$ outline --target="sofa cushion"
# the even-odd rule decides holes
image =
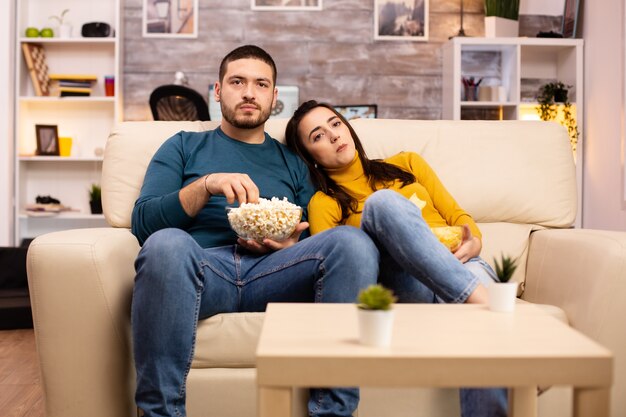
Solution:
[[[353,124],[370,158],[385,158],[402,151],[418,152],[431,164],[453,196],[479,222],[502,222],[535,224],[550,227],[568,227],[574,222],[576,211],[576,189],[573,159],[566,130],[558,124],[542,122],[516,121],[433,121],[356,119]],[[180,130],[199,131],[215,128],[219,122],[153,122],[124,122],[115,127],[108,140],[103,164],[102,183],[103,206],[106,219],[113,227],[130,227],[130,218],[134,203],[139,194],[147,166],[153,154],[164,141]],[[284,140],[284,131],[287,121],[283,119],[270,119],[266,125],[267,132],[277,139]]]
[[[460,205],[472,215],[477,222],[503,222],[536,224],[551,227],[570,227],[576,216],[576,198],[575,167],[566,128],[554,123],[523,121],[442,121],[387,120],[383,123],[374,119],[357,119],[352,124],[360,138],[370,158],[384,158],[402,151],[415,151],[425,158]]]
[[[255,352],[263,321],[264,313],[230,313],[228,314],[219,314],[208,319],[199,321],[196,336],[197,343],[191,368],[242,368],[255,366]]]

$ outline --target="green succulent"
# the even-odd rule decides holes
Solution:
[[[359,292],[358,297],[358,307],[362,309],[371,310],[389,310],[393,304],[397,299],[391,290],[386,288],[379,284],[371,285]]]
[[[517,21],[519,17],[519,8],[520,0],[485,0],[484,3],[485,12],[485,16],[495,16],[509,19]]]
[[[513,259],[508,256],[501,255],[501,259],[500,264],[496,258],[494,258],[495,270],[497,276],[500,282],[508,282],[511,278],[517,267],[517,259]]]
[[[101,199],[101,187],[97,184],[92,184],[90,189],[89,192],[90,197],[90,201],[100,201]]]

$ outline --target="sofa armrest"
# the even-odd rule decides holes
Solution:
[[[623,329],[626,315],[626,232],[605,231],[585,229],[570,229],[566,230],[539,230],[531,234],[527,264],[526,287],[523,298],[531,302],[556,305],[566,312],[569,322],[572,326],[609,349],[614,354],[614,382],[612,400],[612,416],[620,415],[617,410],[626,410],[626,396],[621,394],[626,391],[626,333]]]
[[[46,417],[110,416],[122,417],[134,415],[134,371],[130,341],[130,310],[134,273],[134,262],[139,250],[138,242],[128,229],[99,228],[72,230],[47,234],[36,238],[30,245],[27,257],[27,268],[36,340],[42,375],[42,386],[46,396]]]

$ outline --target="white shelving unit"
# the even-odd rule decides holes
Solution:
[[[102,152],[108,135],[114,123],[122,120],[121,61],[121,0],[19,0],[17,4],[16,38],[15,149],[14,223],[15,227],[14,244],[19,245],[22,239],[35,237],[41,234],[57,230],[86,227],[98,227],[106,225],[103,216],[90,214],[88,191],[92,183],[99,183],[102,166]],[[22,51],[23,43],[38,43],[44,47],[49,73],[97,75],[97,81],[92,87],[92,94],[87,97],[65,97],[37,96]],[[58,126],[59,137],[72,137],[72,151],[70,157],[36,156],[36,124]],[[49,16],[58,15],[65,9],[70,9],[64,19],[73,25],[72,38],[25,38],[24,34],[27,27],[52,27],[58,33],[55,23]],[[37,195],[51,195],[73,210],[48,217],[32,217],[25,212],[26,205],[34,202]],[[81,26],[89,22],[106,22],[111,26],[112,36],[104,38],[85,38],[81,36]],[[105,96],[104,76],[115,76],[114,96]]]
[[[569,86],[569,97],[580,133],[575,156],[578,191],[578,214],[575,226],[580,227],[582,216],[582,182],[584,115],[583,62],[583,39],[525,38],[486,38],[456,37],[443,44],[443,68],[442,113],[443,119],[454,120],[466,119],[465,115],[473,112],[472,118],[476,119],[476,110],[482,110],[489,115],[488,119],[517,120],[540,120],[535,109],[538,105],[534,98],[541,84],[552,81],[560,81]],[[506,98],[501,101],[465,101],[462,77],[484,78],[481,86],[503,86]]]

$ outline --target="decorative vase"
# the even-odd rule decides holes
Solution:
[[[377,347],[388,347],[391,342],[394,314],[393,310],[369,310],[358,308],[359,340],[361,344]]]
[[[72,33],[72,27],[71,25],[66,23],[59,26],[59,37],[64,38],[70,38]]]
[[[513,312],[515,307],[515,303],[517,292],[518,282],[508,282],[504,283],[500,282],[492,282],[487,288],[489,296],[489,310],[497,312]]]
[[[485,16],[485,37],[518,37],[519,33],[519,21],[503,18],[495,16]]]
[[[102,208],[102,204],[101,200],[96,200],[98,201],[90,201],[90,205],[91,213],[94,214],[102,214],[103,212]]]

